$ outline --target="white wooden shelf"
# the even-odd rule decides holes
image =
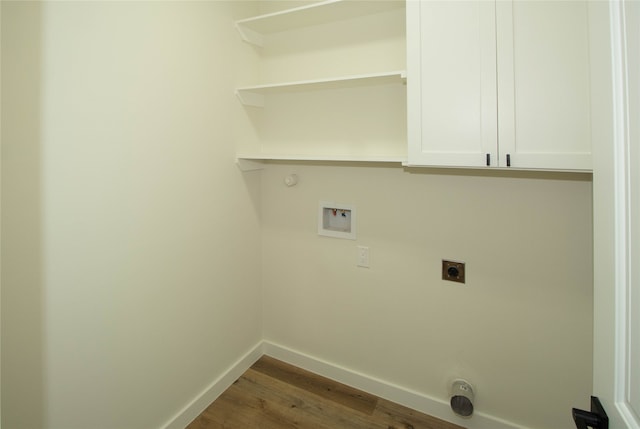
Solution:
[[[404,84],[406,81],[406,71],[392,71],[394,72],[377,73],[351,76],[323,79],[310,80],[262,85],[249,87],[237,88],[236,93],[241,102],[245,105],[260,107],[264,107],[264,97],[271,94],[280,94],[300,92],[306,92],[318,90],[327,90],[351,88],[392,84]]]
[[[312,4],[236,21],[236,26],[243,40],[258,46],[263,46],[265,36],[269,34],[358,17],[404,7],[406,2],[397,0],[383,1],[328,0]]]
[[[242,171],[249,171],[263,169],[265,161],[290,161],[313,162],[356,162],[379,163],[394,163],[404,165],[407,161],[407,156],[363,156],[341,155],[330,155],[326,156],[320,155],[294,155],[256,154],[239,154],[237,157],[237,164]]]
[[[406,145],[406,125],[402,119],[405,94],[406,72],[394,67],[405,68],[405,63],[398,60],[387,62],[389,68],[379,66],[381,62],[361,60],[368,55],[356,55],[362,71],[377,71],[372,73],[287,82],[274,82],[236,88],[236,95],[244,106],[265,108],[259,113],[247,108],[247,119],[252,121],[255,133],[249,133],[246,140],[241,138],[237,158],[238,167],[243,171],[260,170],[270,161],[368,163],[393,163],[401,165],[407,162]],[[236,27],[244,41],[260,46],[270,42],[268,36],[279,33],[277,40],[286,45],[287,37],[300,37],[294,30],[344,21],[347,28],[339,27],[347,43],[354,34],[361,36],[363,30],[377,36],[381,24],[389,25],[395,35],[384,36],[394,41],[398,51],[404,51],[404,46],[394,37],[403,32],[405,0],[325,0],[303,6],[236,21]],[[322,64],[340,63],[351,58],[344,58],[342,53],[326,57],[312,52],[309,61],[322,61]],[[319,33],[308,36],[311,43],[323,42],[325,33],[334,31],[334,26],[318,27]],[[341,115],[325,109],[333,103],[343,108],[346,102],[354,113]],[[284,69],[292,65],[269,56],[270,51],[266,50],[260,54]],[[380,24],[363,27],[360,17],[369,17]],[[374,36],[373,41],[364,46],[364,50],[378,47]],[[307,115],[317,107],[327,114]],[[388,47],[382,46],[380,53],[388,53]],[[360,49],[355,46],[351,50],[360,54]],[[380,103],[372,102],[372,97],[378,97]],[[297,121],[302,118],[309,119],[310,123]],[[386,20],[377,20],[376,13]],[[386,16],[392,16],[393,20],[389,23]],[[315,136],[310,142],[309,135]]]

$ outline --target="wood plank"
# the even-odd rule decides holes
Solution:
[[[351,429],[369,429],[373,427],[367,415],[358,412],[333,401],[328,401],[310,392],[264,374],[250,369],[226,392],[203,413],[208,419],[227,429],[237,429],[257,427],[264,429],[288,428],[292,427],[303,428],[334,429],[338,428]]]
[[[214,402],[214,406],[207,409],[204,414],[213,421],[221,425],[220,427],[228,429],[235,429],[257,427],[264,429],[274,429],[296,427],[299,420],[295,414],[296,408],[291,403],[291,399],[296,400],[283,392],[275,392],[267,387],[265,383],[257,383],[250,379],[250,375],[245,375],[218,401]]]
[[[198,417],[185,429],[289,429],[293,428],[328,429],[465,429],[457,426],[325,378],[269,357],[263,357],[253,367],[248,370]]]
[[[345,385],[332,380],[290,365],[268,356],[262,356],[251,368],[322,397],[327,400],[334,401],[358,411],[368,414],[372,414],[376,406],[377,401],[377,397],[360,390]]]
[[[417,411],[393,402],[380,398],[373,416],[378,420],[385,422],[389,428],[417,429],[417,428],[440,429],[465,429],[465,428]]]

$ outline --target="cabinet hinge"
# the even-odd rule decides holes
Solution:
[[[487,153],[486,156],[486,166],[490,166],[491,165],[490,160],[490,153]]]

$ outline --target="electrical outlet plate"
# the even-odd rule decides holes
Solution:
[[[371,267],[370,266],[369,251],[369,247],[365,246],[357,246],[357,252],[358,256],[357,261],[357,266],[367,268]]]
[[[463,262],[442,259],[442,279],[461,283],[465,283],[466,276],[465,267],[465,263]]]

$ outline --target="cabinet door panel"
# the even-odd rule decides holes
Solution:
[[[553,1],[517,0],[513,2],[497,2],[498,90],[499,102],[499,142],[501,165],[505,162],[506,154],[511,154],[511,167],[528,168],[591,169],[590,90],[588,28],[588,6],[586,1]]]
[[[496,161],[497,122],[495,28],[495,4],[491,2],[463,1],[434,1],[416,2],[408,1],[407,6],[408,51],[409,135],[409,163],[415,165],[464,166],[486,166],[487,153],[493,155],[491,159]]]

